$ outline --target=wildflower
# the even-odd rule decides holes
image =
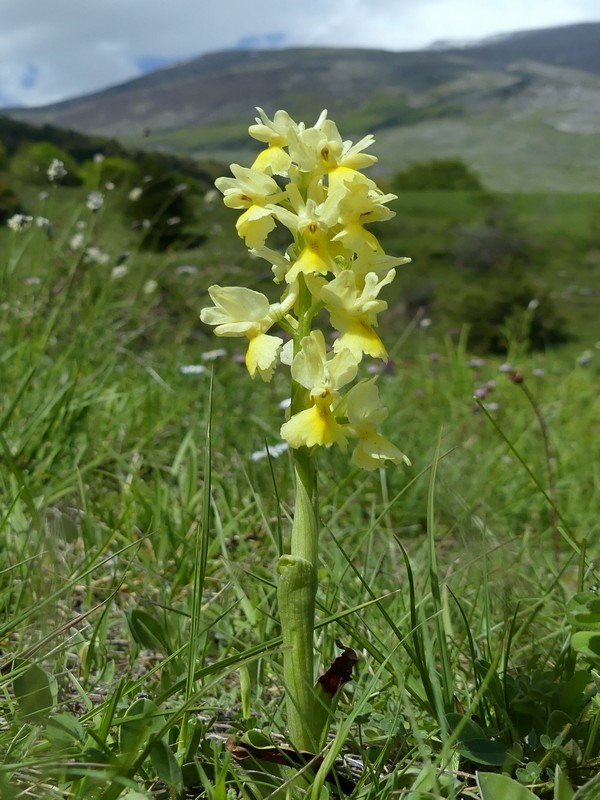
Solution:
[[[130,190],[128,194],[128,198],[130,201],[135,202],[142,196],[143,190],[141,187],[135,187]]]
[[[156,290],[158,286],[158,282],[153,279],[148,279],[143,286],[143,294],[148,295],[153,294]]]
[[[202,361],[214,361],[228,354],[224,348],[218,348],[212,350],[203,352],[201,355]]]
[[[51,162],[47,170],[47,175],[48,179],[52,182],[58,182],[67,175],[67,171],[63,162],[59,159],[55,158]]]
[[[85,252],[84,259],[85,263],[92,264],[103,265],[107,263],[110,259],[109,255],[101,251],[98,247],[94,246],[87,247]]]
[[[105,159],[105,157],[103,153],[99,152],[95,154],[93,158],[93,162],[96,164],[102,164]]]
[[[16,232],[20,232],[29,228],[32,223],[33,219],[31,216],[18,213],[11,216],[7,221],[7,225],[12,231]]]
[[[593,350],[586,350],[577,358],[577,362],[579,366],[584,367],[589,366],[593,359]]]
[[[175,270],[176,275],[196,275],[198,271],[197,267],[190,265],[179,265]]]
[[[214,286],[208,290],[214,305],[201,311],[202,322],[215,326],[216,335],[247,337],[249,345],[244,360],[252,378],[257,374],[269,381],[277,362],[290,367],[294,386],[291,417],[281,426],[281,435],[291,448],[339,445],[344,448],[349,438],[358,438],[353,462],[371,469],[389,460],[399,463],[406,460],[402,453],[376,431],[376,423],[386,417],[375,386],[368,382],[342,396],[341,390],[356,377],[359,363],[366,354],[388,364],[386,349],[376,331],[379,313],[388,307],[379,294],[395,278],[395,268],[411,260],[387,255],[367,224],[388,219],[395,215],[388,205],[396,196],[384,193],[361,171],[378,160],[364,151],[374,142],[368,135],[355,144],[344,140],[325,110],[311,128],[295,121],[285,111],[277,111],[271,120],[260,108],[255,122],[249,134],[266,145],[249,169],[234,163],[231,167],[232,177],[218,179],[215,184],[224,197],[225,206],[241,211],[235,227],[253,255],[270,263],[275,283],[284,285],[281,303],[271,303],[265,295],[249,289]],[[332,350],[327,350],[322,331],[310,329],[312,318],[322,307],[327,311],[335,334]],[[267,238],[277,225],[288,230],[290,243],[279,251],[267,245]],[[290,340],[269,333],[276,322]]]
[[[214,183],[223,194],[225,205],[235,209],[245,209],[244,213],[239,217],[236,223],[236,228],[240,237],[244,239],[248,247],[259,247],[263,245],[268,234],[276,226],[270,209],[265,207],[270,204],[278,202],[282,195],[280,188],[273,178],[258,171],[240,166],[232,163],[231,168],[234,178],[221,177]]]
[[[115,185],[114,182],[110,181],[109,181],[104,184],[105,191],[112,191],[115,189]]]
[[[410,464],[408,457],[382,435],[378,433],[376,428],[388,415],[387,409],[380,404],[379,393],[374,378],[356,385],[346,394],[345,403],[349,425],[349,435],[359,439],[358,443],[352,455],[352,463],[364,469],[370,470],[382,466],[384,462],[388,460],[397,464],[401,463]]]
[[[499,403],[495,402],[484,403],[484,407],[488,412],[493,413],[497,412],[500,408],[500,407]]]
[[[485,366],[486,362],[483,358],[475,357],[466,362],[466,366],[473,369],[479,369]]]
[[[207,368],[203,365],[199,364],[191,364],[189,365],[183,365],[179,367],[180,373],[184,375],[196,374],[203,374],[207,372]]]
[[[69,241],[69,247],[72,251],[76,251],[82,248],[85,236],[83,232],[78,232],[72,236]]]
[[[268,147],[259,154],[253,163],[252,168],[271,174],[284,174],[291,165],[292,158],[283,148],[289,144],[290,133],[298,129],[297,125],[287,112],[280,110],[275,113],[273,120],[269,119],[261,108],[257,108],[259,115],[256,119],[257,124],[249,126],[249,134],[255,139],[267,143]]]
[[[103,206],[104,202],[104,198],[102,194],[98,192],[91,192],[87,197],[86,202],[86,206],[90,211],[95,212],[99,211]]]
[[[393,268],[379,282],[375,273],[370,273],[366,276],[364,288],[360,290],[357,286],[355,274],[350,270],[345,270],[334,279],[322,287],[319,295],[330,315],[331,323],[341,333],[334,345],[335,352],[348,348],[359,361],[364,353],[376,358],[387,360],[387,353],[381,340],[373,329],[377,324],[377,314],[387,308],[387,303],[377,298],[382,287],[390,283],[396,275]]]
[[[258,372],[264,380],[269,381],[272,375],[277,357],[283,343],[283,338],[266,334],[275,322],[282,320],[292,307],[297,297],[297,286],[292,292],[292,287],[282,303],[270,304],[266,296],[258,292],[242,287],[225,288],[215,285],[209,288],[209,295],[216,306],[202,309],[201,318],[206,324],[215,325],[215,334],[225,336],[246,336],[249,342],[246,357],[246,365],[252,378]]]
[[[35,219],[35,225],[39,228],[45,228],[49,226],[50,224],[49,219],[46,218],[42,216],[37,216]]]
[[[215,189],[209,189],[205,194],[203,200],[205,204],[209,205],[213,204],[218,197],[220,193]]]
[[[289,450],[289,445],[285,442],[281,442],[273,445],[268,445],[262,449],[251,453],[250,458],[251,461],[256,462],[268,457],[277,458],[282,454]]]
[[[321,330],[315,330],[301,341],[302,348],[292,361],[291,372],[294,380],[309,391],[311,406],[293,415],[281,428],[281,436],[294,448],[319,445],[328,447],[335,443],[345,447],[346,437],[343,428],[336,420],[334,409],[340,399],[339,389],[355,378],[359,363],[350,350],[345,349],[331,356],[326,353],[325,341]]]
[[[513,371],[513,367],[511,363],[509,362],[505,362],[500,365],[499,364],[498,370],[503,373],[510,373]]]
[[[111,272],[111,280],[119,280],[126,276],[128,272],[128,269],[126,265],[118,265],[113,268]]]

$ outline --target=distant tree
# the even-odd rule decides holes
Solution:
[[[392,179],[394,190],[414,190],[485,191],[478,174],[459,158],[446,158],[414,163],[405,170],[397,172]]]
[[[78,175],[78,165],[69,153],[57,146],[49,142],[23,143],[10,161],[10,172],[24,182],[40,185],[48,185],[49,181],[47,174],[48,168],[53,160],[57,159],[63,162],[67,172],[61,183],[65,185],[81,185]]]

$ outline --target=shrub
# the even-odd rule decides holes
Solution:
[[[113,182],[117,189],[129,190],[141,182],[142,177],[139,166],[132,160],[121,156],[108,156],[99,163],[93,160],[86,160],[78,172],[86,187],[95,189],[100,183]]]
[[[535,286],[514,263],[508,262],[482,278],[472,287],[449,303],[449,316],[459,325],[467,325],[469,329],[468,345],[471,349],[481,352],[506,353],[512,343],[519,343],[532,350],[543,349],[550,345],[565,341],[568,337],[565,319],[558,311],[553,300],[546,292]]]
[[[442,190],[485,191],[477,173],[472,170],[460,158],[447,158],[415,163],[403,171],[397,172],[392,179],[393,186],[397,191],[416,190]]]
[[[141,229],[143,233],[141,245],[145,249],[163,251],[177,244],[185,243],[185,228],[194,222],[194,216],[188,196],[188,186],[181,181],[176,173],[166,170],[160,161],[148,155],[141,162],[142,181],[140,185],[141,193],[135,200],[128,200],[125,209],[125,215],[131,222],[133,227]],[[200,242],[197,236],[192,244],[196,245]]]

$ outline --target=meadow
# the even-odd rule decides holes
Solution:
[[[185,195],[193,213],[185,231],[164,248],[145,246],[157,218],[131,225],[131,185],[118,175],[107,189],[102,159],[87,165],[84,186],[42,185],[7,176],[32,220],[21,230],[0,230],[1,330],[0,687],[0,796],[10,798],[282,798],[280,764],[312,776],[302,791],[309,798],[471,798],[475,800],[593,800],[600,797],[598,522],[599,365],[600,361],[598,195],[501,195],[484,192],[399,191],[395,219],[377,230],[387,252],[412,257],[386,296],[390,309],[380,332],[391,356],[377,383],[390,413],[383,432],[410,457],[411,465],[360,473],[341,452],[326,450],[319,455],[321,538],[316,636],[320,671],[351,647],[359,658],[341,693],[324,758],[311,764],[286,746],[275,564],[287,545],[294,496],[290,452],[276,450],[290,387],[278,376],[269,384],[248,378],[237,339],[216,339],[199,318],[210,284],[245,284],[268,293],[269,267],[249,258],[234,229],[234,216],[211,186],[190,179]],[[490,304],[508,291],[508,306],[489,332]],[[279,750],[254,737],[256,729],[272,734]]]

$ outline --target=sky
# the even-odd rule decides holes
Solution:
[[[121,0],[0,0],[0,107],[43,105],[96,91],[139,76],[151,70],[217,50],[275,48],[299,46],[334,46],[376,48],[395,51],[419,49],[440,40],[470,41],[502,33],[583,22],[600,21],[600,2],[594,0],[437,0],[321,0]]]

